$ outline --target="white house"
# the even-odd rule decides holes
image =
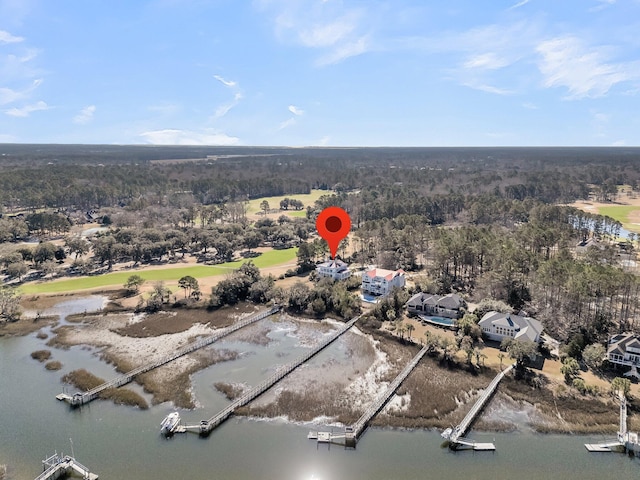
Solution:
[[[368,268],[362,275],[362,291],[365,293],[384,296],[390,292],[393,287],[403,288],[405,284],[405,272],[401,269],[395,271],[378,268]]]
[[[409,314],[424,315],[430,315],[439,316],[456,319],[463,315],[463,308],[467,306],[465,302],[459,295],[451,293],[443,296],[429,294],[423,292],[419,292],[412,296],[406,305]]]
[[[542,333],[543,327],[540,322],[532,318],[509,314],[502,313],[494,311],[490,311],[483,316],[479,323],[483,333],[488,339],[501,342],[504,338],[511,338],[517,340],[540,343],[541,340],[540,335]]]
[[[632,367],[629,372],[625,373],[625,376],[634,376],[640,378],[637,368],[640,364],[640,338],[632,333],[627,333],[610,336],[607,351],[607,359],[612,363],[619,365]]]
[[[316,269],[317,273],[320,277],[330,277],[336,280],[343,280],[349,277],[351,273],[346,263],[338,259],[334,259],[318,264]]]

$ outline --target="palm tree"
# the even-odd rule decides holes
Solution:
[[[502,372],[502,363],[505,356],[504,353],[500,352],[498,355],[498,357],[500,361],[500,369]]]
[[[411,337],[411,335],[414,330],[415,330],[415,326],[413,324],[409,323],[406,327],[406,331],[407,329],[409,340]]]

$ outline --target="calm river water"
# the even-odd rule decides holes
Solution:
[[[61,390],[60,377],[69,370],[84,367],[102,377],[111,378],[114,374],[112,368],[98,360],[92,351],[78,347],[65,351],[54,349],[53,358],[65,364],[62,371],[50,372],[30,357],[30,352],[43,348],[46,341],[31,336],[18,338],[0,338],[0,464],[10,464],[10,478],[18,480],[34,479],[41,471],[41,460],[55,451],[69,453],[71,437],[76,457],[103,479],[263,479],[319,480],[340,479],[426,479],[455,478],[496,480],[507,479],[575,479],[636,478],[640,472],[640,461],[621,454],[588,454],[582,444],[602,438],[575,436],[538,435],[531,432],[500,434],[474,432],[470,437],[497,443],[496,453],[451,452],[442,448],[439,432],[371,429],[366,432],[355,450],[345,450],[335,445],[330,449],[305,439],[310,427],[290,424],[283,421],[257,421],[233,417],[205,439],[188,433],[166,441],[159,434],[158,424],[171,409],[171,405],[159,405],[145,411],[98,401],[75,411],[54,399]],[[283,329],[272,333],[273,342],[265,347],[235,342],[221,344],[227,348],[238,348],[251,353],[196,375],[194,389],[201,405],[196,411],[182,412],[183,419],[192,424],[210,416],[228,402],[210,386],[214,381],[243,381],[252,384],[269,375],[275,365],[295,358],[304,349]],[[63,314],[99,308],[102,298],[93,297],[57,306]],[[323,355],[338,354],[339,345],[332,345]]]

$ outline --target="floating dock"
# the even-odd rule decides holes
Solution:
[[[628,452],[636,455],[640,455],[640,441],[638,433],[634,432],[629,432],[627,428],[627,404],[625,395],[620,394],[620,411],[619,430],[617,434],[617,440],[610,441],[596,444],[585,444],[585,448],[590,452]]]
[[[393,381],[389,386],[386,391],[379,395],[376,399],[353,425],[345,428],[344,434],[335,434],[328,432],[313,431],[309,433],[307,438],[317,440],[318,443],[337,443],[341,444],[343,440],[345,446],[355,448],[357,441],[365,430],[371,420],[384,406],[402,383],[415,368],[427,352],[429,348],[423,347],[420,351]]]
[[[468,439],[462,438],[488,401],[497,388],[500,382],[504,377],[515,365],[512,364],[497,375],[483,392],[459,425],[454,428],[450,428],[442,432],[441,436],[449,441],[450,449],[468,448],[480,451],[486,451],[495,450],[495,445],[488,443],[478,443]]]
[[[110,381],[104,383],[84,393],[77,393],[72,396],[62,393],[57,395],[56,399],[67,402],[74,407],[82,405],[90,402],[98,397],[100,393],[109,388],[116,388],[131,382],[135,376],[145,373],[168,363],[174,360],[211,344],[229,335],[234,332],[276,313],[282,308],[278,305],[250,317],[222,330],[215,334],[200,340],[191,343],[181,348],[157,361],[142,366],[132,370]]]
[[[275,384],[301,365],[310,359],[336,340],[353,326],[360,317],[358,316],[346,323],[310,351],[294,361],[279,368],[275,374],[244,394],[224,409],[209,419],[201,421],[200,425],[182,426],[174,431],[174,433],[180,433],[190,431],[198,431],[201,436],[207,436],[218,426],[228,418],[239,408],[247,404],[270,388]]]
[[[55,454],[44,460],[43,461],[43,472],[34,480],[55,480],[62,477],[70,476],[78,476],[84,480],[97,480],[99,477],[95,474],[90,472],[89,469],[80,463],[74,458],[67,455],[54,453]]]

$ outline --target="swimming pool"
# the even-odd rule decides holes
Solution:
[[[451,328],[456,328],[457,324],[456,320],[454,319],[444,317],[434,316],[419,315],[419,318],[423,321],[434,324],[439,326],[443,326]]]

